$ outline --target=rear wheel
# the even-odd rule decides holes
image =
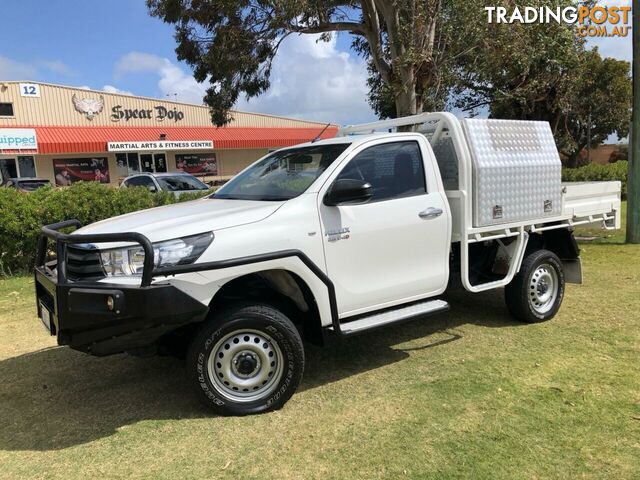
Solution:
[[[552,252],[545,250],[539,250],[528,255],[523,261],[519,272],[505,288],[505,298],[508,309],[513,316],[519,320],[530,323],[542,322],[553,318],[559,309],[564,295],[565,281],[560,259]]]
[[[197,390],[205,402],[220,414],[229,415],[243,415],[268,411],[280,408],[292,395],[300,382],[304,366],[304,352],[301,339],[293,323],[279,311],[267,305],[236,305],[214,315],[211,319],[192,340],[187,357],[187,368]]]

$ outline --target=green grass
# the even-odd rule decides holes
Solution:
[[[244,418],[216,418],[203,408],[184,380],[181,361],[168,358],[136,359],[121,355],[99,359],[56,346],[35,318],[31,278],[21,277],[0,280],[0,478],[268,478],[333,479],[356,478],[527,478],[640,478],[640,246],[583,243],[584,286],[568,285],[563,307],[556,318],[544,324],[522,325],[512,321],[503,307],[502,291],[471,296],[460,292],[449,296],[453,308],[448,314],[395,327],[344,341],[331,340],[326,348],[307,347],[307,368],[300,390],[281,411]]]

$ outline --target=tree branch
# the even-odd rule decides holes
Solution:
[[[308,34],[326,33],[334,31],[346,31],[364,36],[366,33],[366,28],[363,23],[351,22],[328,22],[326,23],[320,23],[316,25],[303,27],[294,25],[289,25],[290,29],[294,32]]]
[[[367,27],[365,37],[367,40],[372,60],[381,77],[385,83],[389,84],[391,80],[391,75],[392,71],[390,66],[384,57],[384,50],[382,46],[382,37],[378,12],[374,0],[362,0],[361,4],[363,13],[364,22]]]

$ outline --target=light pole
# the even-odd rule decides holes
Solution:
[[[640,243],[640,0],[633,0],[632,13],[633,61],[632,73],[633,81],[633,110],[630,137],[630,153],[627,186],[627,226],[626,239],[627,243]]]

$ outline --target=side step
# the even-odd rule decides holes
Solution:
[[[413,319],[417,317],[431,315],[449,310],[449,304],[445,301],[436,299],[413,304],[406,306],[401,306],[391,309],[387,309],[381,312],[373,313],[367,316],[360,317],[356,320],[348,321],[339,324],[339,328],[338,333],[345,336],[371,330],[388,325],[401,323]],[[330,330],[337,330],[334,326],[330,326]]]

